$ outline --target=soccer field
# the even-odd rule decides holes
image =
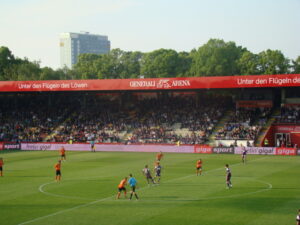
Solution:
[[[62,162],[62,182],[54,182],[55,171],[54,166],[58,159],[58,152],[43,151],[37,152],[16,152],[10,153],[3,151],[0,155],[4,160],[4,176],[0,178],[0,224],[7,225],[23,224],[42,225],[48,224],[75,225],[126,225],[156,225],[160,224],[185,225],[281,225],[296,224],[295,220],[300,204],[300,158],[288,156],[262,156],[248,155],[248,161],[246,165],[242,164],[240,155],[217,155],[181,154],[165,154],[161,164],[163,168],[161,184],[148,186],[146,181],[141,172],[146,163],[153,170],[156,153],[67,152],[67,161]],[[127,200],[122,194],[120,199],[116,201],[117,187],[120,181],[131,172],[138,181],[137,193],[141,200]],[[231,166],[233,189],[226,189],[225,182],[225,167],[226,162]],[[196,177],[195,172],[196,162],[200,157],[203,161],[203,175]]]

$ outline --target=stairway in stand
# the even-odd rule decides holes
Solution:
[[[54,128],[51,133],[44,138],[43,141],[48,141],[52,139],[59,131],[63,129],[64,126],[62,125],[64,124],[72,118],[74,118],[76,116],[76,112],[72,113],[71,115],[67,116],[67,118],[57,125],[58,126]]]
[[[273,110],[273,113],[272,113],[267,121],[260,131],[259,134],[254,143],[254,146],[259,147],[261,146],[261,143],[265,136],[267,132],[271,126],[275,121],[276,117],[280,115],[280,108],[277,108]]]
[[[214,128],[211,135],[209,136],[208,141],[204,144],[209,144],[211,146],[215,146],[216,144],[216,136],[217,132],[223,128],[224,126],[234,114],[234,112],[233,110],[229,110],[225,112],[224,115],[219,121]]]

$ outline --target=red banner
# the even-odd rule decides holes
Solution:
[[[245,101],[247,100],[240,100],[242,101],[237,101],[236,104],[237,107],[246,108],[271,108],[273,105],[272,101],[266,100],[252,100],[254,101],[249,100]]]
[[[194,148],[194,153],[201,153],[208,154],[212,154],[213,150],[214,149],[210,146],[208,145],[195,145]]]
[[[296,155],[296,148],[291,148],[280,147],[276,148],[276,155]]]
[[[300,132],[300,126],[298,125],[276,125],[274,126],[275,130],[274,128],[274,133],[287,133],[296,132]]]
[[[2,142],[0,142],[0,151],[4,149],[4,143]]]
[[[172,90],[195,89],[226,88],[238,88],[273,87],[300,86],[300,74],[290,74],[286,75],[264,75],[242,76],[203,77],[171,78],[136,79],[120,79],[98,80],[67,80],[45,81],[4,81],[0,82],[0,92],[23,92],[46,91],[88,91],[99,90],[103,91],[124,90]]]

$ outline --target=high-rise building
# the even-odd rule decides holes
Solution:
[[[91,34],[87,32],[81,33],[60,33],[60,61],[61,67],[67,66],[68,68],[72,68],[74,64],[76,64],[79,55],[85,53],[104,54],[110,52],[110,42],[107,36]]]

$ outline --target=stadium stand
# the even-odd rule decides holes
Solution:
[[[262,128],[270,117],[274,108],[250,107],[236,107],[230,96],[224,96],[215,94],[197,95],[176,95],[169,94],[148,98],[139,98],[120,95],[113,97],[102,96],[96,93],[88,94],[71,94],[65,95],[61,93],[53,95],[41,94],[22,94],[0,97],[1,106],[0,113],[0,142],[57,142],[82,143],[93,141],[97,143],[123,143],[127,144],[160,143],[173,144],[177,143],[186,144],[207,144],[213,135],[214,144],[218,145],[223,140],[230,145],[239,145],[236,143],[242,143],[249,146],[254,144]],[[296,105],[282,105],[277,116],[276,123],[295,124],[300,123],[300,107]],[[226,112],[229,116],[224,120]]]
[[[92,140],[104,143],[115,143],[119,142],[132,143],[172,143],[179,142],[183,144],[200,144],[206,142],[214,127],[228,107],[233,107],[229,97],[215,96],[203,96],[197,100],[195,96],[178,96],[174,97],[166,95],[160,98],[154,98],[138,100],[134,99],[128,100],[120,104],[120,99],[113,99],[98,98],[93,95],[89,96],[77,96],[77,98],[65,96],[57,98],[49,104],[45,104],[45,96],[28,96],[24,95],[12,104],[9,99],[2,99],[2,104],[7,106],[1,109],[0,130],[0,141],[22,142],[40,142],[44,141],[57,142],[88,142]]]
[[[278,123],[300,123],[300,106],[298,105],[284,105],[281,109],[280,117],[275,121]]]
[[[68,105],[68,107],[61,107],[71,100],[63,97],[58,98],[55,102],[51,103],[51,108],[45,102],[45,97],[37,95],[21,95],[17,98],[1,98],[0,125],[0,141],[13,142],[39,142],[44,141],[45,137],[51,133],[55,127],[59,125],[69,114],[72,110],[72,104]]]
[[[237,108],[234,113],[234,116],[230,117],[230,120],[225,123],[224,127],[217,132],[216,137],[217,140],[243,140],[254,141],[259,133],[261,128],[266,122],[268,117],[271,113],[271,108]]]

